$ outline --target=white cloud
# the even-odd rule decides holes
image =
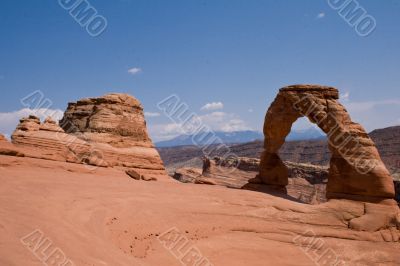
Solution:
[[[316,18],[319,19],[320,19],[324,18],[326,14],[323,12],[319,12],[321,13],[317,14]]]
[[[211,102],[213,103],[208,103],[201,107],[202,112],[203,111],[207,111],[218,110],[223,109],[224,106],[222,102]]]
[[[347,100],[348,102],[350,98],[348,97],[350,97],[350,93],[348,92],[344,92],[346,93],[340,94],[340,99],[347,102]]]
[[[130,69],[129,68],[128,73],[130,73],[131,75],[135,75],[143,71],[141,70],[143,69],[135,67]]]
[[[183,131],[182,125],[174,123],[170,123],[166,124],[159,124],[153,125],[149,124],[148,129],[149,129],[149,133],[152,138],[153,141],[155,142],[172,139],[173,138],[179,135],[185,134],[184,129]]]
[[[396,106],[400,108],[400,99],[391,99],[389,100],[372,101],[362,102],[350,102],[346,104],[346,106],[349,111],[356,112],[360,112],[369,111],[374,109],[380,107],[380,108],[390,106]]]
[[[159,117],[160,115],[160,113],[156,112],[146,112],[144,113],[145,117]]]
[[[153,125],[149,124],[149,131],[154,141],[158,142],[159,141],[171,139],[177,136],[185,134],[191,134],[195,132],[188,129],[188,125],[196,125],[195,127],[197,130],[200,126],[205,126],[205,130],[228,132],[248,130],[253,130],[246,123],[235,114],[217,111],[208,114],[202,115],[197,116],[193,118],[189,122],[185,124],[177,123],[159,124]]]
[[[250,108],[249,110],[248,108],[248,112],[251,113],[254,111],[254,110]]]
[[[6,112],[0,113],[0,133],[10,136],[15,129],[18,124],[20,119],[27,116],[31,115],[35,115],[39,117],[42,121],[46,118],[50,116],[56,121],[60,120],[63,116],[63,111],[58,109],[44,109],[46,108],[38,109],[31,109],[25,108],[20,110],[11,112]]]
[[[318,129],[318,126],[315,124],[309,121],[310,120],[306,117],[300,117],[300,118],[296,120],[294,124],[292,126],[292,132],[293,130],[298,131],[303,131],[308,130],[312,128]]]
[[[391,126],[398,125],[399,120],[400,108],[400,99],[391,99],[389,100],[370,101],[362,102],[349,102],[345,104],[345,106],[351,116],[353,121],[359,123],[368,131],[379,128],[383,128]]]

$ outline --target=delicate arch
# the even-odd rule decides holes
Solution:
[[[375,202],[394,198],[394,190],[393,179],[383,163],[373,142],[361,125],[352,122],[350,117],[345,108],[338,102],[339,94],[337,88],[315,85],[294,85],[280,89],[279,93],[267,111],[263,130],[265,138],[264,143],[264,150],[261,156],[260,170],[257,180],[262,183],[282,189],[288,184],[288,171],[278,154],[279,149],[284,143],[286,137],[290,132],[293,123],[299,118],[305,116],[313,123],[317,124],[327,135],[330,150],[332,154],[327,187],[327,198],[344,198],[371,201]]]

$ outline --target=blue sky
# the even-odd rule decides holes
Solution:
[[[109,92],[122,92],[131,94],[138,98],[144,105],[151,134],[154,140],[170,138],[180,133],[179,125],[175,125],[157,109],[157,103],[172,94],[176,94],[213,129],[225,131],[247,129],[261,130],[265,112],[280,87],[291,84],[304,83],[315,83],[335,86],[340,89],[343,97],[342,101],[354,119],[370,130],[400,123],[400,50],[400,1],[358,1],[367,12],[376,19],[377,26],[374,32],[366,37],[361,37],[329,5],[327,0],[254,0],[250,1],[238,0],[90,0],[90,4],[107,19],[108,25],[104,33],[97,37],[92,37],[59,5],[57,0],[26,1],[2,0],[0,4],[0,87],[2,94],[0,101],[0,132],[10,134],[20,116],[27,113],[19,100],[37,89],[53,102],[51,109],[64,111],[68,101],[74,101],[80,98],[99,96]],[[296,126],[300,128],[307,126],[300,123]]]

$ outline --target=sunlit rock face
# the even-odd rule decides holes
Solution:
[[[69,103],[64,115],[59,124],[49,118],[42,123],[38,117],[32,116],[21,119],[12,136],[12,145],[10,142],[3,153],[18,152],[28,157],[51,160],[85,164],[102,167],[119,167],[133,169],[146,179],[168,178],[163,163],[148,134],[142,106],[136,98],[126,94],[109,94],[101,97],[83,99],[73,103]]]
[[[60,122],[60,126],[68,133],[73,135],[91,144],[105,162],[110,166],[118,166],[134,168],[143,175],[166,175],[163,163],[148,134],[142,104],[135,98],[126,94],[118,94],[115,93],[96,98],[86,98],[73,103],[69,103],[63,118]]]
[[[273,186],[277,188],[284,188],[288,183],[288,169],[281,160],[278,153],[291,129],[293,123],[299,118],[305,116],[313,123],[317,124],[327,135],[332,156],[330,161],[330,165],[327,188],[327,198],[343,198],[366,201],[377,202],[393,199],[395,194],[393,183],[393,179],[383,163],[374,144],[362,126],[352,121],[344,106],[338,102],[339,94],[337,88],[315,85],[294,85],[282,88],[268,110],[266,116],[263,130],[265,135],[264,150],[261,156],[260,171],[258,177],[253,181]]]

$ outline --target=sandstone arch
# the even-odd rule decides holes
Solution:
[[[279,157],[278,152],[290,132],[292,124],[299,118],[305,116],[313,123],[317,124],[327,135],[330,149],[332,155],[330,163],[327,190],[327,198],[342,198],[375,202],[394,198],[394,190],[393,179],[383,163],[373,142],[361,125],[353,122],[346,110],[338,101],[339,95],[338,90],[332,87],[313,85],[295,85],[281,88],[279,93],[267,111],[263,130],[265,135],[264,150],[261,156],[260,171],[258,177],[253,181],[265,184],[283,190],[288,183],[288,170]]]

